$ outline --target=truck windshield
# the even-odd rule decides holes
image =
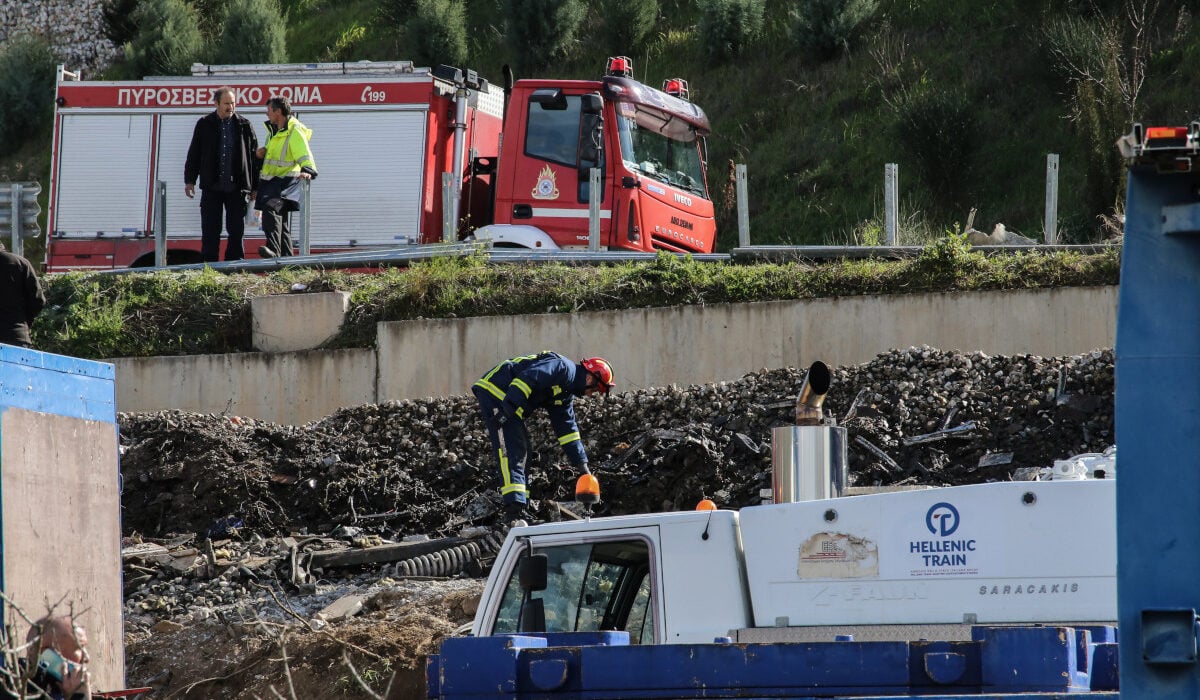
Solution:
[[[708,198],[705,186],[704,170],[695,129],[685,122],[668,114],[632,103],[618,102],[617,107],[618,132],[622,158],[627,168],[649,177],[701,196]]]
[[[533,598],[543,600],[547,632],[624,630],[629,632],[631,645],[654,643],[654,627],[648,547],[643,540],[631,540],[539,548],[534,551],[546,554],[548,559],[548,588],[533,593]],[[518,621],[523,595],[515,570],[508,583],[492,633],[512,633],[518,631]]]

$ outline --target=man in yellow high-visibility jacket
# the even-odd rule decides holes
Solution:
[[[271,135],[265,147],[259,148],[257,155],[262,161],[256,208],[262,211],[263,229],[267,238],[267,245],[259,248],[259,254],[264,257],[289,256],[293,254],[290,233],[290,213],[299,209],[300,197],[300,180],[316,178],[318,172],[309,144],[312,131],[293,116],[291,104],[285,97],[274,96],[268,99],[266,105],[268,119],[267,128]]]

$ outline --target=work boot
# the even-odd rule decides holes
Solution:
[[[278,257],[276,253],[270,248],[266,246],[260,246],[258,249],[258,254],[263,258],[273,258]]]
[[[514,527],[523,527],[529,525],[529,516],[525,508],[526,504],[518,502],[506,502],[503,508],[502,522],[506,527],[510,529]]]

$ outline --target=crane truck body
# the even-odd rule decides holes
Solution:
[[[200,223],[198,202],[183,197],[183,164],[196,120],[213,109],[212,91],[226,84],[234,89],[239,111],[256,124],[264,120],[263,102],[274,95],[289,98],[299,118],[313,130],[312,147],[321,174],[311,188],[309,241],[313,253],[404,246],[479,237],[499,246],[552,250],[590,247],[591,169],[600,170],[598,247],[606,250],[713,252],[716,231],[705,178],[703,140],[710,127],[702,109],[687,100],[686,81],[667,81],[673,95],[634,81],[628,59],[610,60],[608,74],[599,80],[520,80],[498,88],[472,71],[449,67],[417,68],[408,62],[194,66],[192,76],[153,77],[140,81],[84,81],[60,68],[57,86],[47,221],[47,270],[101,269],[153,265],[156,229],[165,229],[168,264],[200,262]],[[255,251],[258,232],[247,227],[247,251]],[[265,128],[258,128],[260,144],[266,141]]]
[[[625,630],[633,644],[707,643],[724,636],[740,641],[792,641],[820,639],[825,627],[861,627],[855,638],[906,638],[915,626],[936,625],[943,636],[953,627],[976,624],[1111,623],[1116,620],[1115,479],[1069,481],[1007,482],[864,495],[725,510],[645,514],[562,522],[514,529],[497,557],[471,631],[476,637],[519,632],[524,595],[520,583],[521,561],[535,553],[548,557],[547,588],[533,595],[542,601],[548,632]]]
[[[1115,479],[1095,478],[1028,482],[1019,481],[861,495],[742,508],[607,517],[514,528],[499,553],[481,599],[470,637],[447,639],[427,667],[428,696],[445,700],[489,697],[528,698],[786,698],[923,695],[1003,697],[1007,693],[1043,693],[1044,698],[1084,692],[1110,697],[1117,684]]]

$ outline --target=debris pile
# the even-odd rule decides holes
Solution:
[[[491,526],[498,508],[488,440],[472,396],[351,407],[304,426],[280,426],[242,417],[168,412],[120,415],[128,612],[150,618],[203,617],[238,605],[269,601],[273,589],[317,593],[323,581],[354,581],[352,593],[362,594],[384,577],[481,575],[501,541]],[[951,485],[1020,478],[1070,455],[1101,451],[1113,444],[1113,356],[1110,349],[1071,357],[992,356],[912,348],[884,353],[864,365],[835,369],[823,413],[847,428],[850,477],[853,485],[925,484]],[[575,402],[592,469],[603,487],[599,515],[689,509],[706,496],[725,509],[758,504],[771,484],[770,430],[791,423],[805,371],[791,368],[751,373],[738,380],[697,386],[649,388]],[[531,424],[530,488],[537,516],[550,521],[579,515],[571,494],[576,474],[567,463],[542,412]],[[420,543],[451,536],[442,550]]]

